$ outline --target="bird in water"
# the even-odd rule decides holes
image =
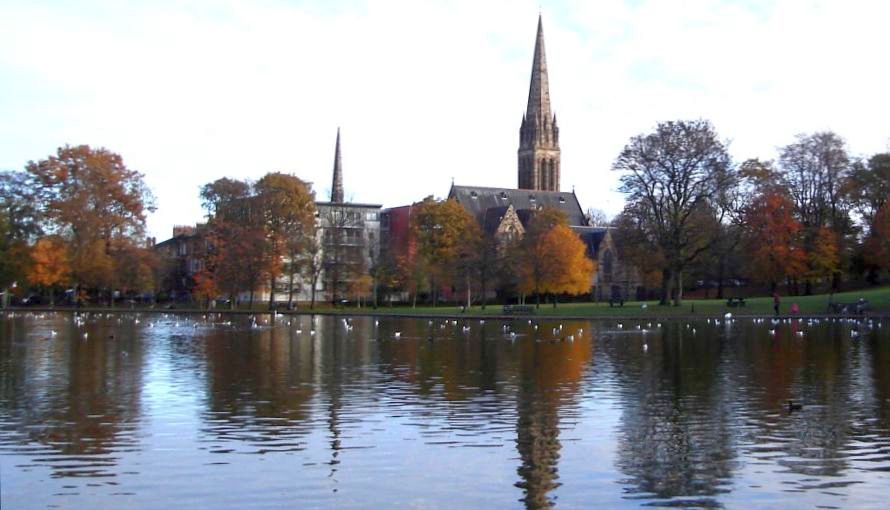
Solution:
[[[798,403],[794,403],[793,400],[788,400],[787,403],[787,408],[789,413],[793,412],[794,411],[798,411],[803,409],[803,405]]]

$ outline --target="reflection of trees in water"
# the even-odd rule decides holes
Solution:
[[[519,372],[520,376],[517,405],[517,448],[522,462],[517,470],[521,480],[514,484],[525,491],[522,500],[527,508],[549,508],[553,505],[552,491],[559,487],[558,464],[561,446],[559,439],[560,408],[576,397],[581,376],[592,355],[590,332],[575,336],[574,341],[557,343],[526,341],[520,345]],[[565,332],[574,332],[580,327],[577,323],[567,323]]]
[[[750,408],[752,426],[740,434],[746,443],[751,443],[752,455],[766,455],[788,472],[809,476],[841,476],[849,467],[849,449],[864,436],[881,432],[871,425],[875,412],[876,396],[871,393],[880,387],[869,378],[871,359],[876,353],[867,343],[851,342],[845,325],[829,322],[815,327],[795,322],[780,326],[775,338],[770,338],[763,327],[748,325],[743,331],[745,349],[740,351],[736,365],[746,384],[739,385],[744,404]],[[787,400],[803,405],[803,409],[790,413],[787,408]],[[804,331],[804,337],[796,337],[794,331]]]
[[[136,339],[139,330],[130,323],[117,324],[115,320],[104,319],[88,320],[86,326],[79,329],[72,324],[68,315],[52,317],[52,327],[59,331],[58,337],[42,339],[25,337],[27,330],[35,326],[16,318],[16,325],[7,324],[0,342],[0,353],[5,361],[0,374],[0,404],[4,412],[13,418],[6,423],[15,423],[15,430],[3,428],[4,441],[24,446],[36,442],[66,457],[42,456],[54,471],[54,476],[113,476],[105,470],[117,464],[114,451],[135,445],[135,422],[139,420],[142,385],[143,343]],[[83,331],[90,335],[83,339]]]
[[[868,354],[870,363],[870,381],[873,385],[874,393],[871,399],[868,403],[868,407],[879,420],[876,425],[880,427],[885,431],[890,430],[890,407],[886,403],[890,402],[890,322],[884,320],[883,327],[878,330],[871,331],[861,344]]]
[[[207,391],[208,405],[204,417],[206,421],[206,432],[221,439],[243,441],[259,447],[262,451],[275,448],[290,449],[298,448],[293,441],[308,433],[311,427],[306,421],[310,414],[309,408],[314,394],[315,352],[316,346],[313,342],[299,339],[293,329],[271,328],[258,330],[244,329],[233,330],[217,329],[208,331],[204,343],[207,371]]]
[[[731,390],[725,385],[724,342],[712,335],[704,325],[699,325],[698,335],[692,336],[680,322],[666,323],[660,337],[650,335],[646,337],[649,343],[648,353],[643,354],[640,341],[631,336],[620,336],[610,341],[606,348],[616,367],[616,375],[622,387],[622,426],[619,436],[617,467],[631,478],[624,481],[630,494],[651,494],[658,498],[689,498],[685,502],[692,506],[717,504],[711,497],[728,490],[727,485],[734,468],[735,451],[733,443]]]

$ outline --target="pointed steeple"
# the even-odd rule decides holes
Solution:
[[[519,163],[518,176],[518,188],[549,191],[560,191],[560,164],[559,131],[555,115],[552,111],[549,92],[549,79],[546,59],[542,19],[539,15],[527,107],[520,126],[520,144],[518,154]]]
[[[534,53],[526,118],[530,120],[538,118],[549,123],[551,115],[551,109],[549,91],[549,86],[542,21],[541,15],[539,15]]]
[[[331,202],[336,203],[342,203],[344,199],[342,168],[340,144],[340,130],[338,126],[337,132],[334,163],[333,176],[333,182],[331,190]]]

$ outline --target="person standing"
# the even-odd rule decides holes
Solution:
[[[780,297],[777,292],[774,292],[773,297],[775,315],[777,316],[779,315],[780,303]]]

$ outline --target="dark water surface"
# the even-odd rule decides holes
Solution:
[[[246,317],[202,316],[26,314],[0,317],[0,503],[3,509],[60,508],[572,508],[641,506],[759,508],[888,508],[890,497],[890,322],[808,321],[778,324],[747,319],[730,322],[538,321],[462,321],[355,318],[349,325],[339,318],[259,318],[255,325]],[[788,412],[789,398],[803,408]]]

